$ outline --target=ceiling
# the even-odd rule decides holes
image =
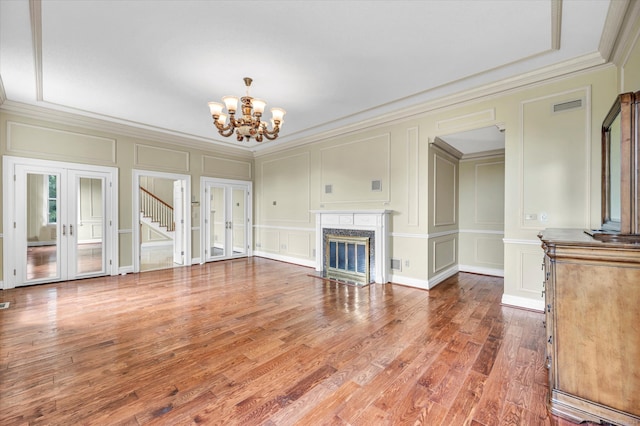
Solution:
[[[424,110],[423,106],[443,98],[507,82],[516,85],[606,63],[629,1],[589,0],[559,0],[345,1],[243,1],[47,0],[0,0],[0,101],[5,109],[17,104],[36,105],[156,131],[196,141],[258,151],[269,145],[284,145],[345,131],[361,123],[384,122]],[[278,140],[257,145],[218,136],[206,104],[227,95],[244,95],[244,76],[253,77],[251,95],[288,111]]]

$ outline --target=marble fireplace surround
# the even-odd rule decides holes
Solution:
[[[388,245],[389,219],[391,210],[311,210],[316,216],[316,271],[323,272],[325,255],[324,229],[335,229],[357,231],[374,231],[374,267],[373,274],[375,278],[375,283],[383,284],[388,282],[390,263]]]

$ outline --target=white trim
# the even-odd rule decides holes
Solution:
[[[261,251],[254,251],[253,256],[266,258],[268,259],[286,262],[303,266],[311,268],[315,268],[316,264],[315,260],[303,259],[287,256]]]
[[[200,219],[198,228],[203,232],[199,232],[200,242],[200,248],[199,255],[200,263],[244,257],[251,257],[253,254],[253,196],[253,182],[251,181],[236,179],[214,178],[212,177],[200,176]],[[223,188],[225,201],[224,204],[224,211],[225,221],[228,214],[231,200],[228,192],[234,189],[242,189],[246,195],[245,213],[247,221],[244,229],[245,233],[245,240],[246,248],[242,247],[241,255],[225,254],[214,258],[210,252],[208,257],[207,252],[211,237],[210,232],[210,227],[208,226],[209,214],[206,209],[210,209],[211,201],[207,191],[214,187]],[[225,241],[230,238],[233,245],[233,230],[225,230]]]
[[[537,246],[541,245],[541,244],[540,240],[531,240],[517,239],[513,239],[503,238],[503,243],[506,244],[510,244],[531,245],[535,245]]]
[[[18,277],[8,274],[17,268],[16,248],[9,246],[18,243],[14,224],[17,219],[15,209],[8,208],[16,203],[16,183],[13,179],[16,175],[16,169],[36,168],[49,170],[53,168],[60,170],[71,176],[77,173],[97,174],[104,179],[104,200],[106,204],[104,222],[104,275],[116,275],[119,268],[119,234],[118,230],[119,218],[119,171],[117,167],[30,158],[6,155],[2,158],[3,174],[3,229],[7,235],[3,239],[3,280],[4,289],[15,288]],[[81,275],[76,272],[73,279],[87,277],[90,275]],[[29,284],[36,284],[40,282],[30,281]],[[65,272],[64,280],[70,276]]]
[[[390,237],[408,238],[424,239],[428,239],[430,235],[426,234],[406,233],[390,233]]]
[[[485,275],[501,277],[504,277],[504,269],[487,268],[469,265],[465,265],[459,264],[458,266],[459,272],[465,272]]]
[[[483,234],[504,235],[504,231],[500,230],[486,230],[466,229],[461,229],[457,231],[460,233],[466,233]]]
[[[254,225],[253,228],[256,229],[270,229],[285,230],[294,231],[311,232],[315,232],[315,228],[292,227],[284,226],[261,225]]]
[[[123,266],[118,269],[118,274],[121,275],[125,275],[129,273],[133,273],[133,266],[131,265],[127,265],[129,266]]]
[[[458,234],[460,230],[456,229],[454,230],[444,231],[438,232],[431,234],[427,234],[426,238],[427,237],[429,239],[433,238],[437,238],[450,235]]]
[[[390,268],[389,253],[389,218],[392,210],[337,210],[332,211],[316,210],[309,211],[315,214],[316,229],[315,238],[315,248],[316,258],[315,265],[316,271],[323,271],[324,267],[323,263],[325,246],[323,239],[323,229],[329,228],[334,229],[361,230],[373,231],[375,242],[374,246],[375,270],[375,283],[387,283]]]
[[[202,262],[201,263],[201,258],[199,257],[193,257],[191,260],[191,265],[201,264]]]
[[[139,195],[140,189],[140,180],[143,176],[160,178],[164,179],[181,180],[185,181],[184,194],[185,213],[184,216],[184,257],[183,266],[191,265],[192,260],[191,247],[192,243],[191,222],[192,213],[191,208],[191,175],[139,169],[132,169],[132,177],[131,181],[132,187],[132,223],[135,229],[140,229],[140,199]],[[139,232],[132,232],[133,238],[132,237],[133,272],[140,272],[140,253],[141,245]]]
[[[516,307],[521,308],[530,309],[542,312],[544,312],[544,300],[535,300],[533,299],[505,294],[503,294],[501,302],[504,305]]]
[[[141,248],[153,247],[172,246],[174,241],[170,240],[163,240],[161,241],[151,241],[143,243],[140,244]]]
[[[429,290],[429,284],[428,280],[425,280],[396,275],[391,274],[388,281],[392,284],[398,284],[416,288],[427,290]]]
[[[448,278],[454,275],[459,272],[458,265],[455,265],[450,268],[436,275],[429,279],[428,283],[429,289],[433,289],[434,287],[442,282]]]
[[[131,229],[122,229],[118,230],[119,235],[120,234],[131,233],[134,231]]]

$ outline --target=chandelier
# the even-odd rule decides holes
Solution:
[[[227,137],[231,136],[235,131],[238,141],[249,141],[252,137],[258,142],[263,142],[263,137],[269,140],[275,140],[278,136],[279,131],[286,111],[281,108],[271,108],[272,117],[271,122],[273,130],[268,130],[267,123],[261,120],[266,104],[263,100],[252,98],[249,94],[249,88],[252,82],[251,78],[245,76],[244,80],[246,87],[246,96],[240,98],[242,112],[242,116],[238,118],[235,117],[238,104],[238,97],[232,96],[224,96],[222,100],[224,104],[213,102],[208,103],[214,123],[220,135]],[[227,115],[222,113],[224,106],[228,110],[229,121],[227,124]]]

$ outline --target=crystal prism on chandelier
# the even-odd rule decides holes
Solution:
[[[252,82],[251,78],[245,76],[244,80],[246,87],[246,96],[240,98],[242,111],[242,116],[237,119],[235,116],[238,104],[238,97],[232,96],[224,96],[222,100],[224,104],[213,102],[208,103],[214,123],[220,135],[227,137],[231,136],[235,131],[238,141],[249,141],[252,137],[257,142],[263,142],[263,137],[269,140],[273,140],[277,138],[286,111],[281,108],[271,108],[272,117],[271,122],[273,130],[269,130],[266,122],[261,120],[266,104],[263,100],[252,98],[249,94],[249,88]],[[227,115],[222,112],[225,105],[228,113],[229,119],[227,124]]]

